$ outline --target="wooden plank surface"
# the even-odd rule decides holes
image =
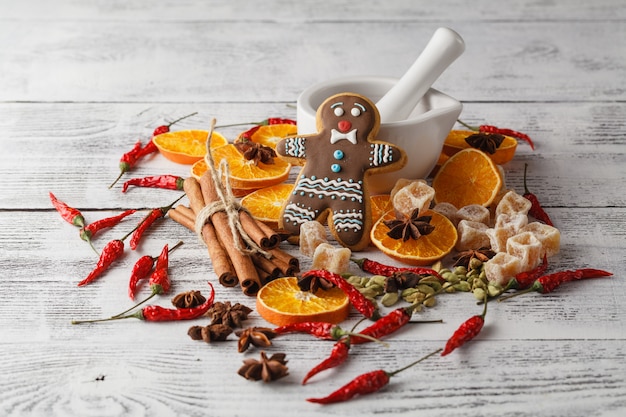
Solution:
[[[0,253],[0,416],[272,416],[365,415],[499,416],[622,416],[626,410],[626,293],[624,285],[625,246],[626,42],[626,6],[623,1],[499,1],[382,2],[371,0],[356,2],[271,1],[257,4],[243,1],[58,2],[0,0]],[[49,204],[48,191],[82,210],[89,222],[131,207],[141,211],[94,241],[97,248],[128,230],[151,208],[167,205],[182,193],[173,191],[134,189],[126,193],[106,188],[118,174],[118,158],[139,139],[147,141],[154,127],[186,114],[199,112],[177,128],[206,128],[213,116],[222,124],[262,120],[270,116],[294,117],[297,94],[310,84],[341,75],[370,74],[399,76],[408,68],[438,26],[450,26],[464,37],[468,50],[437,81],[434,86],[464,102],[462,119],[471,124],[491,124],[523,130],[537,142],[535,152],[521,142],[514,160],[504,166],[507,186],[522,192],[524,164],[529,164],[529,187],[538,195],[562,233],[562,251],[551,260],[554,270],[587,266],[615,271],[615,277],[567,285],[551,295],[530,294],[490,305],[486,327],[476,340],[445,358],[433,358],[394,377],[381,393],[326,408],[305,402],[306,398],[326,395],[360,373],[380,368],[392,371],[441,346],[462,321],[481,310],[470,294],[442,294],[436,306],[415,315],[413,320],[444,319],[438,324],[413,323],[389,341],[389,348],[374,343],[353,347],[348,363],[301,386],[301,378],[330,351],[330,344],[298,335],[277,339],[267,352],[287,352],[290,376],[271,384],[248,382],[235,373],[245,358],[257,357],[260,349],[238,354],[234,335],[220,345],[192,341],[186,333],[190,323],[146,323],[133,319],[95,325],[72,325],[70,320],[110,316],[132,305],[125,293],[129,272],[139,255],[156,255],[165,243],[185,242],[169,259],[174,293],[198,288],[207,293],[206,281],[216,282],[206,249],[192,233],[167,218],[151,231],[137,251],[130,251],[104,276],[84,289],[75,286],[93,267],[97,256],[78,236],[77,229],[63,222]],[[189,175],[189,169],[156,156],[137,167],[132,176],[165,174]],[[254,299],[218,284],[215,298],[254,306]],[[372,249],[358,255],[397,264]],[[293,246],[283,248],[300,257],[304,271],[312,264]],[[231,141],[244,128],[220,129]],[[246,325],[268,325],[254,312]],[[353,311],[346,329],[360,319]],[[169,296],[156,301],[167,306]]]

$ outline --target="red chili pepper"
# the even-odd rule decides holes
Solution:
[[[453,334],[447,342],[441,356],[445,356],[474,338],[474,337],[478,335],[483,327],[485,322],[485,318],[487,310],[487,303],[485,299],[482,315],[474,315],[464,322]]]
[[[536,195],[528,191],[526,180],[526,176],[527,168],[528,164],[525,164],[524,171],[524,179],[523,177],[525,193],[522,196],[531,202],[531,209],[529,210],[529,214],[538,220],[543,222],[548,225],[553,226],[553,224],[549,216],[542,207]]]
[[[108,188],[112,188],[119,180],[122,176],[132,168],[140,157],[139,153],[140,153],[142,146],[141,142],[142,141],[138,140],[132,149],[126,153],[122,155],[119,162],[120,174],[115,180]]]
[[[372,338],[379,339],[392,333],[398,330],[408,323],[412,315],[413,307],[407,307],[405,308],[399,308],[392,311],[379,319],[374,323],[368,327],[358,332],[355,336],[351,337],[351,343],[355,344],[359,344],[371,342],[370,338],[359,337],[359,335],[364,335]]]
[[[536,279],[540,277],[544,274],[548,267],[547,255],[544,253],[543,262],[532,270],[519,273],[513,278],[509,281],[502,291],[504,292],[510,289],[525,289],[529,287],[534,283]]]
[[[375,304],[365,297],[363,294],[340,275],[326,270],[312,270],[302,274],[302,278],[313,276],[321,278],[331,283],[343,291],[348,297],[352,305],[361,313],[366,317],[373,320],[377,320],[380,316],[379,312]]]
[[[108,242],[105,246],[102,251],[96,266],[87,277],[78,283],[78,286],[83,286],[88,284],[104,273],[111,265],[115,261],[120,258],[124,251],[124,244],[123,240],[118,239]]]
[[[357,264],[363,271],[373,274],[388,277],[398,272],[412,272],[418,274],[431,275],[443,280],[443,279],[438,272],[430,268],[418,267],[399,267],[387,265],[376,261],[365,258],[356,259],[352,258],[351,260]]]
[[[338,340],[341,336],[345,335],[344,331],[338,326],[332,323],[324,322],[305,322],[301,323],[297,323],[289,324],[278,327],[272,330],[277,334],[298,333],[305,333],[313,336],[319,339],[328,340]]]
[[[456,120],[461,124],[467,128],[471,130],[481,132],[479,133],[499,134],[508,136],[523,140],[529,144],[532,150],[536,149],[531,138],[526,134],[510,129],[503,128],[499,128],[495,126],[489,125],[481,125],[477,128],[469,125],[460,120]]]
[[[83,216],[81,212],[77,209],[69,206],[65,203],[57,199],[53,193],[49,191],[49,196],[54,207],[59,213],[64,220],[69,223],[78,227],[85,227],[85,221]]]
[[[317,365],[306,374],[302,381],[303,386],[312,377],[322,371],[336,367],[344,363],[348,357],[350,346],[349,338],[345,338],[335,343],[328,358],[327,358]]]
[[[169,279],[168,268],[169,261],[168,254],[168,245],[166,244],[163,248],[159,256],[156,261],[155,269],[151,275],[149,282],[150,287],[152,291],[152,294],[164,294],[168,292],[171,286],[171,283]]]
[[[129,281],[128,292],[130,298],[134,301],[137,286],[138,282],[143,279],[149,276],[152,271],[154,264],[156,259],[149,255],[144,255],[137,260],[133,267]]]
[[[378,391],[384,387],[389,383],[391,377],[419,363],[440,351],[439,349],[400,369],[390,372],[382,370],[377,370],[365,373],[358,376],[347,384],[343,386],[327,396],[322,398],[309,398],[307,401],[320,404],[328,404],[345,401],[349,400],[358,395],[367,395]]]
[[[212,283],[207,282],[211,289],[211,294],[204,303],[196,307],[190,308],[171,309],[153,305],[147,306],[132,314],[126,315],[121,314],[104,319],[84,320],[73,320],[72,324],[92,323],[117,320],[131,318],[136,318],[142,320],[155,322],[172,321],[189,320],[201,317],[207,312],[214,302],[215,293]]]
[[[174,175],[162,175],[158,176],[150,176],[142,178],[134,178],[127,181],[123,184],[122,192],[126,192],[129,186],[133,186],[177,190],[183,190],[184,178]]]
[[[136,212],[134,209],[130,209],[123,212],[117,215],[101,219],[93,222],[87,225],[80,229],[80,235],[81,239],[91,243],[91,239],[100,231],[109,228],[113,227],[118,224],[126,217]]]
[[[195,113],[192,113],[175,120],[172,122],[166,125],[162,125],[157,127],[153,132],[153,136],[156,136],[170,131],[170,127],[175,124],[185,119],[195,115],[197,114],[197,112],[193,112]]]
[[[281,124],[287,124],[296,125],[296,121],[291,119],[281,118],[269,118],[259,122],[255,122],[256,126],[255,126],[240,134],[238,139],[251,139],[252,135],[262,126]]]
[[[184,194],[169,205],[164,207],[156,208],[152,209],[148,215],[140,222],[133,233],[131,238],[130,245],[131,250],[135,250],[137,247],[139,242],[143,235],[146,231],[154,222],[160,218],[164,217],[171,208],[181,199],[186,195]]]
[[[561,271],[542,276],[536,279],[532,285],[532,286],[516,293],[505,297],[501,297],[498,301],[503,301],[526,293],[535,291],[544,294],[550,293],[557,289],[561,284],[577,280],[606,277],[614,275],[612,273],[604,270],[589,268],[581,268],[583,269]]]

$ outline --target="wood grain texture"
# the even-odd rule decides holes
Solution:
[[[626,125],[626,4],[617,0],[555,2],[527,0],[466,2],[455,0],[432,2],[363,0],[330,2],[274,0],[256,4],[241,0],[121,2],[81,1],[0,0],[0,239],[0,416],[342,416],[346,415],[509,416],[623,416],[626,408],[626,293],[623,270],[626,263],[625,137]],[[260,121],[270,116],[294,117],[296,96],[310,84],[340,75],[369,74],[399,76],[408,68],[439,25],[456,29],[466,39],[467,51],[436,82],[435,87],[463,101],[464,122],[509,127],[529,133],[537,145],[535,152],[521,142],[514,160],[504,166],[507,186],[522,193],[524,164],[528,163],[528,186],[540,198],[562,234],[561,252],[551,260],[553,270],[588,266],[614,271],[615,277],[569,284],[550,295],[530,294],[489,306],[486,325],[476,340],[443,358],[437,356],[396,376],[380,393],[326,408],[305,402],[306,398],[324,396],[361,373],[380,368],[392,371],[443,345],[460,323],[481,310],[470,293],[441,294],[436,306],[416,314],[413,320],[444,319],[440,324],[411,323],[389,340],[389,348],[376,344],[354,346],[347,364],[300,385],[303,376],[330,351],[330,343],[298,335],[275,339],[267,353],[286,352],[290,375],[271,384],[248,382],[235,373],[245,358],[259,357],[259,348],[238,354],[234,334],[224,343],[193,342],[185,333],[192,324],[208,324],[208,319],[174,323],[147,323],[134,319],[89,325],[72,325],[70,320],[109,317],[133,305],[125,290],[133,263],[142,255],[157,255],[164,244],[185,243],[169,257],[173,293],[196,289],[208,294],[207,281],[217,282],[205,247],[194,234],[166,217],[151,229],[136,251],[129,250],[108,272],[86,287],[75,286],[94,267],[97,257],[74,227],[62,221],[49,202],[48,192],[81,209],[89,222],[130,207],[141,211],[94,239],[96,248],[129,232],[149,209],[167,205],[182,193],[168,190],[106,188],[118,174],[118,160],[139,138],[146,143],[155,127],[194,111],[199,114],[180,123],[176,129],[206,129],[214,116],[220,124]],[[188,177],[190,167],[173,164],[156,154],[136,167],[126,178],[169,173]],[[237,289],[216,286],[216,299],[254,306],[254,300]],[[372,249],[357,255],[396,264]],[[246,127],[219,129],[231,140]],[[254,312],[245,325],[269,325]],[[360,320],[355,310],[343,326],[349,328]],[[170,294],[153,299],[155,304],[169,306]],[[300,256],[302,270],[311,268],[311,260]],[[299,256],[298,247],[284,244],[284,250]],[[139,299],[150,294],[146,285],[141,284]]]

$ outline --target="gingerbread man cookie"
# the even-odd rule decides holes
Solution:
[[[403,150],[391,144],[374,140],[380,126],[380,117],[375,104],[363,96],[351,93],[343,93],[328,98],[317,110],[317,134],[289,137],[278,143],[276,150],[278,154],[293,162],[304,166],[299,174],[292,194],[283,206],[279,226],[294,234],[298,234],[300,225],[311,220],[324,221],[328,216],[328,223],[331,233],[340,244],[353,250],[362,250],[369,244],[372,225],[368,187],[368,177],[373,174],[396,170],[406,165],[406,155]]]

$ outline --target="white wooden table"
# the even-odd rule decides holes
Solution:
[[[625,250],[626,4],[618,0],[554,2],[520,1],[357,2],[269,1],[149,1],[100,2],[1,0],[0,5],[0,303],[0,416],[264,416],[373,415],[378,414],[452,416],[622,416],[626,410],[626,293],[624,283]],[[151,230],[138,252],[129,253],[98,281],[81,289],[75,286],[95,264],[95,254],[51,207],[48,191],[81,210],[91,221],[129,208],[147,209],[169,204],[178,192],[138,189],[125,193],[107,187],[118,174],[117,159],[139,139],[147,140],[155,126],[197,110],[198,116],[181,122],[178,128],[206,128],[212,116],[222,124],[260,120],[272,116],[295,117],[295,97],[307,86],[332,77],[364,74],[400,76],[414,60],[437,27],[449,26],[465,37],[466,53],[443,74],[434,86],[464,102],[463,120],[472,124],[489,123],[525,131],[537,142],[534,152],[522,143],[514,160],[504,166],[508,185],[522,192],[523,166],[529,163],[531,189],[540,197],[562,234],[562,251],[551,263],[554,270],[589,266],[614,271],[615,277],[565,286],[551,295],[529,295],[491,306],[485,329],[474,342],[444,358],[435,357],[393,378],[382,392],[342,404],[324,407],[306,402],[306,398],[325,395],[361,373],[378,368],[393,370],[441,346],[462,321],[479,311],[471,294],[441,295],[438,305],[415,318],[443,318],[444,324],[412,325],[391,339],[389,349],[375,344],[355,347],[347,364],[301,387],[302,376],[326,355],[331,345],[302,336],[282,338],[266,350],[286,352],[291,375],[271,384],[247,381],[236,374],[243,358],[258,357],[259,349],[238,354],[234,335],[225,343],[207,345],[187,337],[188,322],[155,324],[131,320],[73,327],[71,319],[110,316],[131,305],[125,293],[129,270],[140,254],[156,255],[164,243],[186,242],[170,259],[173,293],[194,289],[207,291],[206,280],[216,281],[206,251],[194,235],[170,220]],[[159,156],[139,165],[132,175],[188,174],[187,166],[175,165]],[[216,299],[254,305],[254,301],[236,289],[216,286]],[[97,245],[120,236],[117,228],[98,239]],[[267,325],[254,313],[248,325]],[[222,130],[232,140],[240,128]],[[372,250],[364,255],[388,261]],[[157,301],[169,305],[168,296]]]

